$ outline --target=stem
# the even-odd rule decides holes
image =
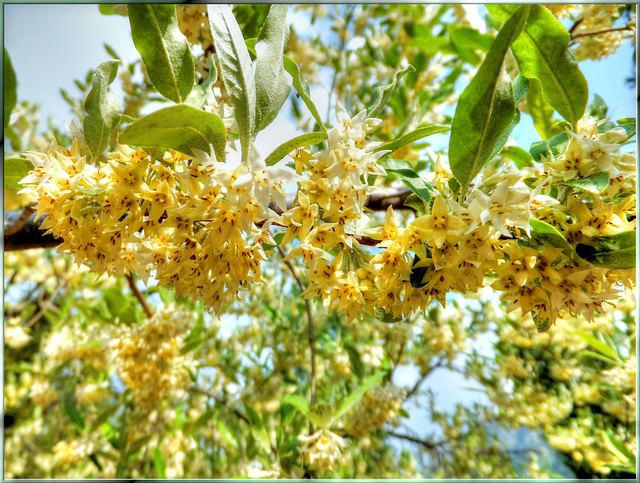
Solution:
[[[54,291],[52,295],[44,302],[40,304],[40,309],[25,325],[30,328],[41,319],[45,312],[50,308],[53,303],[53,301],[57,296],[62,289],[65,283],[60,283]]]
[[[582,32],[575,34],[571,34],[571,40],[581,37],[589,36],[593,36],[605,33],[620,31],[630,31],[635,30],[628,25],[622,27],[603,29],[586,32]]]
[[[4,236],[10,236],[15,234],[20,231],[27,221],[31,215],[36,210],[37,202],[31,202],[25,206],[21,214],[17,220],[10,225],[4,227]],[[11,221],[7,220],[9,222]]]
[[[228,401],[224,398],[194,384],[192,384],[189,388],[191,391],[202,394],[214,400],[218,403],[229,408],[237,417],[245,422],[250,425],[250,422],[246,415],[245,415],[240,411],[234,408],[228,407]]]
[[[153,317],[154,313],[148,305],[146,300],[143,295],[137,287],[134,280],[132,274],[126,274],[125,276],[129,285],[129,286],[136,297],[139,301],[143,308],[148,318]]]
[[[420,386],[429,376],[434,370],[438,368],[443,366],[444,364],[442,360],[439,360],[434,366],[430,367],[426,374],[419,379],[409,391],[404,399],[407,399],[415,394],[418,390]]]
[[[393,375],[396,369],[399,364],[405,348],[406,344],[407,343],[402,343],[399,350],[398,355],[394,364],[391,371],[390,378],[391,380],[393,377]]]
[[[309,300],[305,299],[305,303],[308,322],[308,338],[311,349],[311,378],[310,382],[311,390],[311,406],[315,406],[316,380],[316,360],[315,337],[313,319]],[[286,260],[284,262],[291,272],[302,294],[306,289],[302,281],[299,277],[290,261]],[[276,246],[283,259],[287,256],[281,246]],[[310,435],[313,431],[313,426],[310,422]]]
[[[418,438],[413,437],[409,435],[401,434],[392,431],[388,433],[389,435],[399,439],[403,439],[414,443],[419,444],[428,450],[434,450],[443,445],[446,444],[446,441],[442,441],[438,442],[422,440]]]

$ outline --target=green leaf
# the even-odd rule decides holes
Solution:
[[[72,398],[70,397],[65,397],[64,404],[64,410],[79,431],[84,431],[85,423],[83,414],[76,406]]]
[[[126,5],[120,4],[99,4],[99,12],[103,15],[120,15],[120,11],[123,6],[126,8]]]
[[[414,193],[412,193],[404,200],[404,205],[413,209],[414,209],[416,213],[416,217],[422,216],[427,213],[428,203]]]
[[[305,415],[309,420],[314,425],[324,429],[328,429],[331,424],[333,420],[333,411],[331,405],[327,403],[319,403],[310,408],[310,409]]]
[[[17,102],[17,81],[15,72],[9,55],[5,47],[4,52],[4,124],[4,128],[8,127],[11,113]]]
[[[531,312],[532,318],[533,320],[539,333],[545,332],[550,329],[551,325],[550,319],[548,318],[542,321],[538,319],[533,312]]]
[[[394,316],[393,313],[387,311],[382,308],[378,307],[374,309],[374,317],[379,320],[385,323],[395,323],[400,321],[404,318],[402,315]]]
[[[29,174],[29,173],[34,167],[31,161],[23,158],[8,158],[4,160],[4,188],[21,189],[24,187],[19,182]]]
[[[376,152],[384,150],[388,150],[395,151],[407,145],[425,137],[435,134],[448,132],[452,129],[448,126],[430,125],[425,125],[417,128],[413,131],[393,141],[378,147],[372,151]]]
[[[593,254],[587,254],[581,255],[583,258],[594,265],[612,269],[630,269],[636,267],[636,246],[627,248],[608,251],[599,251]]]
[[[586,343],[592,346],[602,354],[611,359],[615,360],[619,360],[619,359],[615,350],[597,338],[594,334],[588,332],[576,330],[574,332],[581,339]]]
[[[624,118],[618,120],[617,123],[626,131],[627,135],[628,140],[636,134],[636,118]]]
[[[380,372],[368,377],[363,381],[362,385],[346,398],[339,407],[335,414],[334,418],[337,419],[344,415],[347,411],[356,405],[364,395],[368,391],[374,388],[380,384],[386,376],[386,372]]]
[[[533,167],[533,159],[530,153],[521,148],[517,146],[508,146],[510,147],[503,148],[500,154],[505,157],[513,161],[520,170],[526,167]]]
[[[132,443],[127,448],[127,455],[130,456],[134,455],[140,451],[153,437],[152,435],[147,435],[139,438]]]
[[[542,162],[541,155],[548,161],[555,159],[564,153],[568,148],[570,141],[570,136],[565,132],[561,133],[556,135],[550,139],[544,141],[533,143],[530,148],[530,152],[534,161],[538,162]]]
[[[405,69],[396,72],[391,83],[385,86],[377,86],[375,93],[375,99],[372,104],[367,110],[367,118],[375,118],[382,111],[389,101],[393,92],[396,88],[401,78],[408,73],[416,70],[412,65],[408,65]]]
[[[636,230],[631,230],[608,236],[592,237],[588,239],[590,244],[601,247],[605,250],[616,250],[628,248],[635,248],[636,244]]]
[[[343,346],[349,357],[350,361],[351,368],[355,376],[360,380],[363,376],[365,371],[365,367],[362,361],[360,354],[356,348],[351,345],[347,343],[343,343]]]
[[[527,103],[528,111],[532,118],[537,131],[543,140],[551,138],[553,134],[552,131],[554,112],[553,107],[548,103],[544,97],[540,83],[537,79],[531,77],[529,91],[527,95]]]
[[[237,450],[239,446],[237,438],[234,434],[222,420],[216,420],[216,426],[222,438],[228,445]]]
[[[112,132],[120,123],[122,112],[122,105],[117,96],[109,90],[108,85],[115,80],[120,61],[116,60],[109,60],[100,64],[96,69],[92,78],[92,87],[84,103],[85,115],[83,119],[83,130],[86,143],[94,159],[101,154],[107,146]]]
[[[117,60],[121,60],[117,53],[116,52],[109,44],[105,43],[103,45],[106,51],[113,59]]]
[[[293,406],[297,408],[302,414],[306,414],[309,410],[310,406],[309,402],[301,396],[297,394],[291,394],[282,400],[282,404],[288,404]]]
[[[464,26],[459,26],[451,24],[448,27],[449,38],[452,46],[461,58],[472,65],[476,65],[480,62],[481,58],[476,52],[478,50],[485,52],[489,51],[493,42],[493,37],[488,34],[483,34],[472,28]]]
[[[259,415],[251,406],[245,403],[244,405],[247,417],[251,428],[251,432],[254,437],[258,442],[262,448],[265,452],[269,452],[271,447],[270,444],[269,436]]]
[[[252,64],[242,33],[229,5],[211,5],[207,5],[207,10],[217,56],[220,64],[220,73],[234,109],[242,150],[242,158],[245,162],[248,158],[250,144],[255,128],[256,98],[256,88]]]
[[[268,167],[274,165],[294,150],[306,146],[317,144],[323,142],[327,137],[326,132],[312,132],[314,133],[309,133],[298,136],[282,144],[271,153],[265,158],[265,163]]]
[[[150,81],[160,94],[173,102],[180,103],[184,101],[193,88],[195,77],[194,61],[187,40],[181,32],[178,26],[176,9],[175,5],[159,4],[128,4],[128,11],[133,41],[145,64]]]
[[[612,359],[608,357],[606,357],[599,353],[587,350],[583,350],[585,351],[581,351],[578,355],[580,357],[586,357],[600,360],[606,363],[612,364],[616,364],[619,362],[614,359]]]
[[[255,48],[257,58],[255,75],[256,91],[256,117],[254,131],[254,135],[268,126],[276,117],[287,99],[292,87],[292,77],[284,70],[283,53],[288,40],[289,32],[289,26],[286,20],[288,5],[275,4],[270,6],[269,12],[259,34]]]
[[[494,148],[489,158],[490,159],[494,158],[502,149],[508,140],[511,133],[520,120],[520,111],[516,108],[514,118],[508,127],[503,131],[498,139]],[[519,75],[512,84],[515,105],[517,106],[527,92],[529,87],[529,82],[527,78]]]
[[[291,75],[294,88],[295,88],[297,93],[303,101],[318,124],[325,133],[326,131],[323,121],[317,110],[317,109],[310,97],[310,93],[308,83],[301,77],[298,65],[293,59],[285,55],[283,59],[285,70]]]
[[[621,461],[625,461],[633,468],[631,472],[635,473],[636,463],[636,456],[625,445],[622,441],[610,433],[610,431],[601,430],[602,437],[607,448]]]
[[[469,184],[490,158],[503,131],[509,127],[516,114],[514,95],[512,85],[505,73],[503,65],[505,57],[510,46],[523,29],[531,5],[523,5],[512,15],[502,28],[474,78],[460,96],[452,124],[452,129],[449,146],[449,156],[452,173],[461,185],[464,193]]]
[[[135,146],[177,150],[188,155],[193,155],[192,147],[210,153],[209,144],[213,145],[217,159],[223,162],[225,158],[226,131],[223,121],[216,113],[210,113],[185,105],[175,105],[156,111],[141,118],[128,126],[120,133],[119,142],[125,144]]]
[[[421,260],[418,255],[414,255],[412,263],[412,270],[410,274],[410,282],[412,287],[417,288],[421,288],[428,284],[424,280],[425,275],[430,268],[425,266],[419,267],[415,267]]]
[[[588,99],[588,88],[587,83],[578,66],[568,50],[570,34],[549,10],[540,5],[531,5],[531,10],[522,36],[513,43],[512,50],[521,74],[529,78],[535,78],[540,81],[545,98],[554,109],[575,128],[577,122],[584,114]],[[513,5],[496,5],[486,5],[491,15],[502,21],[519,6]]]
[[[195,86],[185,100],[184,103],[198,109],[202,108],[205,102],[207,89],[216,82],[218,73],[216,68],[214,56],[210,56],[210,60],[209,75],[205,81],[200,84]]]
[[[532,237],[539,240],[548,242],[552,246],[555,248],[564,248],[570,255],[574,253],[574,248],[556,228],[545,222],[535,219],[531,219],[530,222]]]
[[[166,467],[165,460],[163,456],[158,447],[155,447],[153,451],[153,458],[154,468],[159,478],[165,479],[167,478],[166,473]]]
[[[603,190],[609,185],[610,177],[608,173],[604,172],[600,172],[585,178],[579,178],[563,182],[564,184],[580,190],[587,191],[595,194],[599,194]]]
[[[413,170],[410,162],[405,160],[398,160],[388,157],[385,166],[386,171],[394,174],[414,193],[428,203],[432,197],[431,192],[433,189],[430,184],[423,179]]]

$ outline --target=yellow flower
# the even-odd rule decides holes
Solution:
[[[454,244],[460,239],[460,235],[456,232],[467,226],[460,218],[454,215],[450,215],[445,201],[443,197],[437,197],[433,203],[431,215],[425,215],[414,220],[411,224],[419,229],[430,246],[434,246],[439,249],[447,242]]]

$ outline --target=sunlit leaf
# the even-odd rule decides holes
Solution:
[[[194,85],[195,77],[194,61],[187,40],[179,29],[175,5],[157,4],[130,4],[127,9],[130,22],[133,41],[145,64],[150,81],[161,95],[177,103],[183,102],[191,91]]]

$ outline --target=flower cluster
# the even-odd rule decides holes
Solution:
[[[123,327],[109,343],[110,355],[119,376],[126,385],[133,390],[138,407],[146,413],[154,409],[165,396],[171,394],[177,397],[186,389],[190,381],[189,375],[185,368],[193,364],[190,357],[181,355],[180,351],[185,332],[192,326],[194,314],[181,312],[172,307],[167,307],[163,310],[157,312],[142,326]]]
[[[359,404],[346,415],[345,420],[345,428],[358,439],[368,435],[374,431],[379,430],[388,422],[392,422],[400,410],[406,395],[406,390],[390,384],[386,384],[366,393]]]
[[[346,441],[335,433],[325,429],[321,429],[308,436],[300,435],[297,438],[303,443],[299,450],[304,461],[313,469],[320,473],[326,473],[332,471],[339,465],[342,460],[341,448],[346,447]]]
[[[107,161],[95,166],[88,164],[85,156],[80,156],[78,137],[70,151],[60,147],[54,141],[47,153],[26,153],[36,168],[22,183],[34,187],[38,197],[37,216],[47,215],[41,227],[64,241],[57,250],[73,253],[77,261],[86,263],[96,272],[116,275],[137,271],[145,281],[152,273],[160,285],[174,286],[179,293],[193,294],[216,312],[236,298],[239,289],[261,281],[260,262],[267,259],[263,243],[275,244],[264,221],[276,215],[268,206],[272,198],[282,205],[284,197],[282,183],[303,179],[288,168],[275,166],[267,169],[254,148],[248,163],[231,168],[202,152],[192,159],[174,151],[167,152],[162,159],[153,158],[142,150],[120,145],[117,151],[107,154]]]

